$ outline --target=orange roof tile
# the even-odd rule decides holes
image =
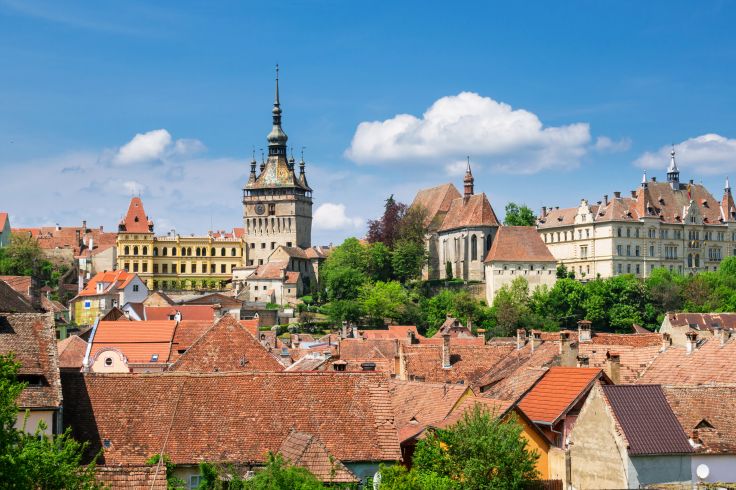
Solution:
[[[555,264],[556,260],[544,243],[536,228],[531,226],[500,226],[492,245],[485,259],[485,262],[499,261],[510,262],[550,262]]]
[[[208,321],[213,322],[215,319],[215,310],[212,305],[176,305],[172,306],[152,306],[144,308],[145,320],[168,320],[179,311],[182,320]]]
[[[71,335],[65,339],[57,342],[57,346],[59,359],[59,368],[76,369],[81,369],[83,364],[83,360],[86,353],[88,343],[76,335]]]
[[[8,213],[6,212],[0,212],[0,231],[1,233],[4,229],[8,221]]]
[[[406,363],[406,374],[408,379],[436,382],[463,383],[471,385],[495,366],[515,348],[511,345],[472,345],[462,344],[459,339],[452,339],[450,343],[450,369],[445,369],[442,365],[442,351],[443,347],[441,343],[410,345],[403,346]]]
[[[489,413],[498,417],[502,417],[507,411],[513,407],[514,403],[509,400],[501,400],[484,397],[480,397],[468,396],[461,401],[442,421],[434,425],[439,428],[446,428],[455,424],[463,419],[464,415],[474,409],[475,405],[480,405],[484,409],[488,411]]]
[[[555,424],[575,402],[593,386],[594,381],[603,375],[602,369],[588,368],[551,367],[548,371],[521,400],[518,405],[521,410],[534,422],[549,424]]]
[[[455,385],[443,383],[434,383],[410,381],[402,381],[393,379],[391,383],[390,392],[395,415],[395,422],[401,442],[421,432],[426,426],[437,424],[445,418],[468,390],[467,386]]]
[[[471,195],[466,201],[463,197],[453,200],[440,228],[440,231],[447,231],[460,228],[479,226],[498,226],[499,222],[484,192],[480,194]]]
[[[122,269],[114,271],[100,272],[90,279],[86,286],[79,294],[80,297],[93,296],[100,294],[109,294],[114,292],[118,289],[126,287],[138,274],[133,273],[129,273]],[[97,292],[97,283],[102,283],[106,285],[101,293]]]
[[[138,197],[133,197],[130,202],[128,210],[126,215],[119,225],[119,232],[138,233],[149,233],[153,231],[153,223],[149,221],[144,210],[142,200]]]
[[[445,216],[449,210],[452,203],[455,199],[463,197],[452,183],[447,183],[436,187],[420,190],[416,195],[410,207],[411,208],[424,208],[426,212],[425,220],[424,224],[432,231],[440,227]]]
[[[100,321],[95,331],[90,352],[90,358],[96,357],[100,351],[113,348],[123,353],[130,363],[146,363],[151,362],[166,363],[169,358],[176,322],[172,321],[141,321],[137,322],[123,321]],[[153,353],[158,355],[158,361],[152,361]]]
[[[306,469],[321,481],[333,483],[357,483],[360,479],[329,452],[323,443],[313,435],[293,430],[284,441],[278,450],[290,464]]]
[[[728,384],[736,384],[736,365],[733,361],[736,357],[736,339],[731,339],[723,345],[715,337],[699,342],[698,346],[692,353],[688,353],[686,348],[671,346],[657,356],[636,382],[643,383],[678,385]]]

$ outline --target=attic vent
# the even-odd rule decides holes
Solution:
[[[248,362],[245,357],[241,357],[239,361],[239,365],[242,367],[244,367],[247,363]]]
[[[696,429],[714,429],[714,426],[705,419],[703,419],[693,428]]]
[[[157,362],[159,358],[159,355],[157,354],[152,354],[151,358],[151,362]]]
[[[108,439],[103,439],[103,445],[105,449],[110,448],[111,445],[111,441]]]
[[[134,218],[134,222],[139,222],[139,218],[137,216]]]

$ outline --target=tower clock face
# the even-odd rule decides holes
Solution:
[[[261,203],[259,203],[255,205],[255,212],[259,215],[260,215],[264,214],[265,210],[265,205]]]

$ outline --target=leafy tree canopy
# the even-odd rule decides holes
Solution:
[[[524,204],[519,205],[513,202],[509,202],[505,208],[504,224],[508,226],[534,226],[536,223],[536,217],[531,209]]]

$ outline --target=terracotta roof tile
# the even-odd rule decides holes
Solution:
[[[685,348],[674,346],[659,354],[642,374],[637,383],[650,383],[668,385],[736,384],[736,365],[733,361],[736,356],[736,339],[731,339],[723,345],[716,339],[709,339],[699,342],[698,347],[690,354]]]
[[[17,401],[20,408],[59,408],[62,400],[56,342],[56,335],[53,315],[49,313],[0,313],[0,354],[14,353],[15,361],[20,363],[19,376],[33,378],[27,380],[31,383],[24,389]],[[42,383],[38,384],[32,381],[39,378]]]
[[[292,430],[308,433],[318,438],[330,453],[343,462],[381,462],[398,461],[401,457],[389,394],[388,377],[379,373],[223,373],[209,374],[175,373],[107,375],[99,374],[64,374],[63,386],[65,398],[64,415],[65,426],[71,426],[76,440],[90,442],[89,454],[96,454],[107,440],[102,465],[141,465],[153,454],[164,452],[178,465],[210,461],[241,463],[263,463],[268,451],[277,451]]]
[[[420,190],[416,195],[410,207],[415,208],[420,207],[426,209],[426,215],[424,224],[431,230],[435,230],[439,228],[452,203],[456,199],[463,197],[452,183],[447,183],[436,187]]]
[[[83,361],[87,347],[87,342],[76,335],[71,335],[65,339],[57,342],[57,346],[59,362],[59,367],[62,369],[82,369]]]
[[[588,358],[588,367],[605,368],[608,362],[609,354],[619,355],[620,377],[619,383],[634,383],[654,360],[660,354],[662,343],[661,335],[657,334],[595,334],[590,342],[583,342],[578,344],[578,356]]]
[[[448,415],[453,408],[468,391],[468,387],[443,383],[434,383],[410,381],[402,381],[393,379],[391,383],[391,396],[395,417],[395,424],[399,431],[400,441],[406,440],[422,431],[426,426],[438,424]]]
[[[736,385],[721,385],[719,386],[663,386],[662,388],[673,411],[686,434],[696,445],[694,449],[696,453],[713,454],[736,454],[736,424],[734,420],[733,408],[736,404]]]
[[[593,368],[551,367],[547,372],[519,402],[519,407],[532,421],[548,424],[555,424],[573,404],[577,400],[593,386],[594,381],[602,375],[602,370]]]
[[[485,397],[478,397],[468,396],[461,401],[439,424],[432,424],[439,428],[446,428],[453,425],[462,420],[465,414],[473,410],[477,404],[494,416],[501,417],[514,405],[513,401],[493,399]]]
[[[470,196],[467,201],[462,197],[453,200],[440,228],[440,231],[446,231],[461,228],[480,226],[498,226],[499,222],[484,192]]]
[[[19,276],[1,275],[0,280],[4,282],[16,291],[24,295],[29,295],[31,290],[31,286],[32,280],[31,276]]]
[[[4,281],[0,280],[0,312],[9,313],[35,313],[36,311],[30,303],[30,300],[23,294],[17,291]]]
[[[695,330],[711,330],[716,326],[721,329],[730,330],[736,330],[736,313],[667,313],[667,319],[673,327],[682,327],[687,326]],[[4,279],[0,276],[0,280]]]
[[[321,481],[333,483],[350,483],[360,481],[342,462],[334,457],[320,440],[313,435],[302,432],[292,431],[284,441],[279,449],[284,458],[292,464],[306,469]]]
[[[660,385],[604,385],[602,387],[605,397],[628,444],[628,453],[634,455],[677,454],[690,454],[692,450],[684,432],[668,403]]]
[[[518,226],[500,226],[492,245],[485,259],[485,262],[499,261],[510,262],[549,262],[554,263],[556,260],[542,240],[542,238],[534,227]]]
[[[133,197],[130,202],[128,210],[125,217],[121,222],[118,231],[132,233],[149,233],[153,231],[153,223],[150,222],[144,211],[142,200],[138,197]]]
[[[1,233],[4,229],[8,221],[8,213],[6,212],[0,212],[0,231]]]
[[[132,281],[137,274],[127,272],[123,269],[114,271],[100,272],[91,278],[85,287],[79,294],[80,297],[95,296],[101,294],[109,294],[115,292],[119,289],[123,288]],[[103,283],[104,287],[101,293],[97,292],[97,283]]]
[[[538,370],[538,368],[545,368],[559,364],[560,344],[553,342],[544,342],[532,351],[532,346],[530,341],[520,349],[515,349],[505,357],[490,371],[476,381],[476,386],[480,387],[484,394],[492,398],[517,400],[546,370]],[[497,387],[501,383],[508,378],[509,382]],[[525,384],[528,379],[530,384]],[[520,375],[521,379],[517,379]]]
[[[170,356],[167,362],[174,362],[182,354],[205,332],[211,328],[214,323],[213,320],[183,320],[177,323],[174,333]]]
[[[90,352],[90,359],[95,358],[101,350],[116,349],[125,355],[129,363],[158,363],[165,364],[169,357],[176,324],[174,321],[141,321],[137,322],[123,321],[100,321],[95,331]],[[155,353],[158,357],[158,361],[152,361],[152,357]]]
[[[98,482],[104,485],[104,488],[111,490],[167,490],[166,468],[163,466],[157,470],[156,466],[96,466],[95,473]]]
[[[360,331],[361,336],[366,339],[390,339],[407,340],[408,338],[409,332],[413,332],[416,339],[422,340],[424,337],[419,334],[416,326],[404,326],[392,325],[385,329],[365,330]]]
[[[464,345],[458,341],[462,339],[453,339],[450,343],[450,369],[445,369],[442,365],[442,351],[443,347],[441,343],[431,344],[407,345],[403,347],[406,360],[406,378],[433,382],[464,383],[470,386],[491,370],[507,355],[515,348],[510,345]]]
[[[167,320],[179,313],[181,314],[181,320],[207,321],[214,322],[215,318],[215,308],[211,305],[175,305],[162,307],[156,306],[145,307],[144,310],[145,319],[150,321]]]
[[[178,359],[169,369],[173,371],[202,372],[258,371],[283,371],[283,366],[232,316],[226,315],[200,336]]]

